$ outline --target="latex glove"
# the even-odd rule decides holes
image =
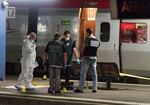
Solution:
[[[67,65],[65,63],[63,66],[64,71],[67,67]]]
[[[34,45],[36,45],[36,42],[33,42]]]
[[[80,64],[80,61],[78,57],[76,60],[76,64]]]

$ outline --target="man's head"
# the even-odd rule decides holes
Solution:
[[[35,41],[37,37],[36,38],[36,33],[32,32],[29,34],[29,40],[34,41]]]
[[[86,31],[90,36],[93,32],[93,29],[91,28],[87,28]]]
[[[71,36],[70,37],[70,32],[69,31],[65,31],[64,33],[64,37],[67,42],[69,40]]]
[[[55,33],[54,38],[55,39],[60,39],[60,34],[59,33]]]

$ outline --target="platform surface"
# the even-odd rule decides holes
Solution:
[[[88,89],[87,86],[84,90],[84,93],[74,93],[73,90],[67,90],[67,92],[64,92],[60,94],[48,94],[47,92],[49,85],[49,81],[47,80],[43,80],[40,78],[34,78],[34,80],[32,80],[37,82],[37,86],[35,86],[35,90],[31,91],[27,91],[26,93],[22,93],[18,91],[14,88],[14,86],[17,80],[17,77],[7,77],[5,81],[1,82],[0,83],[0,99],[6,97],[11,97],[9,96],[16,97],[28,97],[40,99],[40,98],[45,99],[57,100],[62,101],[66,100],[72,102],[84,102],[94,104],[95,102],[95,105],[150,105],[150,85],[135,84],[117,83],[111,83],[111,90],[106,90],[106,83],[104,82],[99,82],[98,85],[98,90],[96,93],[92,93],[92,89],[89,88],[92,86],[92,82],[90,80],[88,83]],[[75,85],[74,89],[76,89],[78,85],[79,80],[71,80]],[[4,104],[1,100],[0,103],[0,105],[2,105]],[[41,84],[45,84],[43,86],[39,85]]]

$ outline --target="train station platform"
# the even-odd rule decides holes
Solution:
[[[23,92],[20,92],[15,89],[14,86],[17,80],[17,77],[11,76],[13,77],[8,76],[5,81],[1,81],[0,84],[0,105],[48,105],[150,105],[150,85],[135,84],[117,83],[111,83],[111,89],[109,90],[106,89],[106,83],[104,82],[99,82],[98,85],[98,90],[96,93],[92,93],[92,89],[90,89],[91,85],[92,85],[90,81],[88,83],[88,87],[90,88],[85,88],[84,93],[74,93],[73,90],[67,90],[67,92],[63,92],[60,94],[51,94],[47,93],[48,87],[49,87],[48,83],[49,84],[48,80],[43,80],[40,78],[34,78],[34,80],[32,80],[37,82],[37,86],[35,86],[35,90]],[[76,89],[79,81],[75,80],[69,80],[73,82],[74,82],[74,89]]]

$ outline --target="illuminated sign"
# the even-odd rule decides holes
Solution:
[[[139,19],[150,18],[150,0],[111,0],[111,7],[113,15],[115,14],[115,18],[126,19]],[[112,9],[115,8],[117,9]]]
[[[72,23],[68,20],[62,20],[61,23],[61,25],[70,25]]]

